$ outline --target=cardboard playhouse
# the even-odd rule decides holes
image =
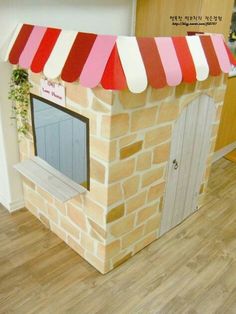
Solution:
[[[102,273],[106,273],[125,261],[196,211],[202,204],[208,180],[226,86],[226,76],[235,62],[221,35],[216,34],[195,36],[143,38],[101,35],[24,24],[18,26],[10,44],[6,59],[15,67],[28,70],[31,85],[31,108],[29,116],[31,132],[19,142],[21,163],[15,166],[23,176],[25,207],[86,260]]]

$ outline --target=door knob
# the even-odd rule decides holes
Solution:
[[[174,169],[177,170],[179,166],[179,165],[176,159],[173,160]]]

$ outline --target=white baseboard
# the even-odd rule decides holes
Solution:
[[[236,142],[233,143],[215,152],[213,156],[213,162],[215,162],[226,155],[227,154],[234,150],[235,148],[236,150]]]
[[[25,203],[23,199],[17,200],[18,201],[9,202],[3,198],[1,197],[0,199],[0,203],[11,213],[15,211],[19,210],[25,207]]]

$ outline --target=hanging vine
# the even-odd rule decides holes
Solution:
[[[17,129],[20,136],[24,136],[28,134],[29,130],[29,107],[30,97],[29,99],[31,85],[28,79],[28,74],[26,70],[20,69],[14,69],[12,73],[10,83],[9,98],[12,102],[12,119],[16,119]]]

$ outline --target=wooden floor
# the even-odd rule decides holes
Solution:
[[[209,314],[207,313],[230,314],[236,313],[236,164],[221,158],[214,166],[210,181],[210,185],[204,207],[190,218],[163,237],[155,242],[118,268],[104,276],[100,274],[49,231],[42,226],[26,209],[9,216],[7,211],[1,208],[0,217],[0,313],[80,313],[123,313],[161,313],[165,314],[190,313]]]

